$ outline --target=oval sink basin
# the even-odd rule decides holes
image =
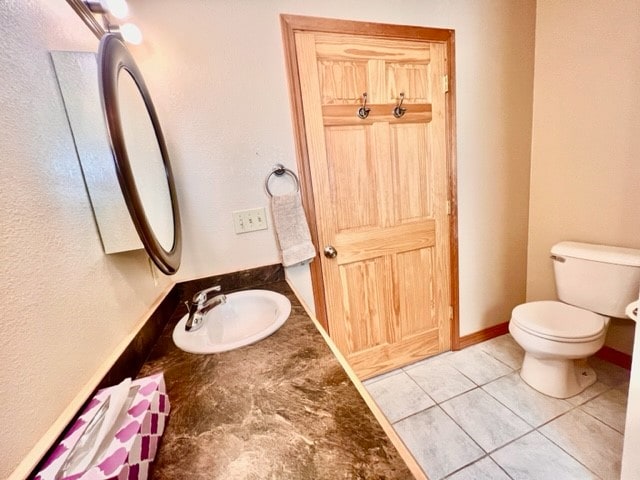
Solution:
[[[188,316],[187,314],[178,322],[173,332],[173,340],[177,347],[191,353],[214,353],[227,351],[251,344],[263,339],[276,331],[285,323],[291,312],[291,303],[286,297],[278,293],[266,290],[248,290],[228,294],[226,303],[217,306],[205,314],[203,320],[203,325],[197,330],[189,332],[184,329]]]

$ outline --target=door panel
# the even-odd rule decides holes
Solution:
[[[323,105],[346,104],[353,103],[366,89],[367,62],[362,61],[358,62],[352,61],[318,61],[318,68],[321,96]]]
[[[428,125],[420,123],[394,125],[391,129],[391,162],[394,167],[393,174],[395,217],[397,223],[423,220],[433,215],[430,187],[430,181],[432,177],[431,158],[427,133]]]
[[[296,50],[307,145],[320,247],[333,244],[339,254],[334,258],[321,257],[329,333],[360,377],[364,378],[449,349],[450,264],[447,202],[449,198],[447,169],[445,93],[442,80],[445,73],[445,49],[441,43],[382,39],[362,36],[304,32],[296,34]],[[366,120],[356,115],[365,91],[370,111]],[[406,114],[397,119],[392,113],[403,93]]]
[[[325,134],[329,170],[327,171],[331,188],[331,205],[335,213],[335,227],[338,232],[348,230],[370,228],[378,226],[379,215],[378,208],[378,203],[374,200],[377,194],[378,185],[374,159],[368,152],[368,133],[366,127],[356,126],[347,127],[331,127],[326,129]]]
[[[396,256],[399,299],[399,323],[400,338],[408,337],[426,331],[439,328],[437,321],[438,315],[437,308],[433,292],[434,260],[434,247],[400,253]]]
[[[343,310],[346,340],[350,351],[361,351],[379,345],[384,342],[387,336],[384,330],[384,323],[381,317],[384,313],[377,307],[385,302],[385,273],[388,269],[386,265],[387,260],[382,256],[364,261],[345,265],[340,268],[341,283],[343,287]]]
[[[389,95],[385,101],[394,103],[398,99],[401,92],[405,94],[405,102],[413,104],[430,102],[428,96],[428,64],[414,64],[396,63],[386,62],[387,90]]]

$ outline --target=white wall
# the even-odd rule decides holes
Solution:
[[[231,211],[268,205],[262,182],[276,161],[295,169],[296,164],[279,17],[283,13],[449,28],[456,30],[457,110],[461,333],[467,334],[510,319],[510,310],[525,298],[529,166],[532,94],[535,1],[487,0],[480,1],[452,0],[390,2],[385,0],[261,1],[216,0],[212,1],[132,0],[132,14],[144,32],[145,42],[133,52],[143,69],[160,114],[174,164],[184,223],[185,250],[180,278],[186,279],[278,262],[278,254],[272,230],[236,236],[232,230]],[[309,271],[299,268],[289,276],[310,302]]]
[[[527,295],[528,300],[556,298],[549,250],[553,244],[563,239],[640,248],[640,96],[637,89],[640,84],[640,27],[639,4],[637,0],[618,0],[610,2],[595,0],[539,0],[537,10],[534,93],[534,112],[531,163],[531,183]],[[630,320],[613,322],[606,343],[621,351],[632,353],[634,325]]]
[[[155,286],[144,254],[140,252],[107,256],[103,252],[84,185],[49,54],[50,50],[96,50],[98,42],[64,0],[49,0],[45,2],[1,2],[0,7],[0,150],[2,158],[0,162],[0,277],[2,281],[2,319],[0,333],[0,478],[6,478],[94,375],[120,342],[128,336],[170,280],[164,278]]]

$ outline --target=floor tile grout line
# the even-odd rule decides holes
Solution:
[[[449,473],[442,477],[443,480],[449,479],[452,476],[470,466],[488,457],[489,456],[485,453],[483,456],[469,463],[464,465]]]
[[[515,412],[480,387],[478,385],[472,389],[452,397],[439,403],[438,403],[414,413],[406,416],[392,423],[391,424],[395,431],[396,424],[411,417],[437,406],[468,436],[488,455],[498,450],[524,436],[536,430],[536,427],[532,425],[527,421],[521,417]],[[495,400],[518,418],[524,422],[529,428],[526,432],[513,439],[501,446],[489,451],[485,450],[482,446],[479,445],[475,438],[461,425],[442,408],[442,404],[448,402],[453,399],[469,393],[477,389],[481,389],[485,393]],[[541,425],[542,426],[560,417],[559,416]]]
[[[427,411],[435,407],[439,407],[438,403],[430,406],[410,414],[403,417],[393,422],[390,422],[386,415],[385,416],[394,429],[395,431],[396,427],[396,423],[397,424],[410,418]]]
[[[594,399],[599,397],[607,391],[612,390],[610,389],[604,391],[590,399],[581,404],[577,405],[572,404],[565,399],[560,399],[565,401],[571,405],[571,408],[565,412],[552,418],[540,425],[536,427],[534,427],[536,430],[545,426],[565,415],[575,410],[579,410],[597,420],[614,431],[620,433],[624,436],[624,432],[620,432],[616,429],[601,419],[593,415],[581,408],[582,407]]]
[[[512,413],[518,418],[525,422],[525,423],[533,429],[536,429],[537,427],[524,418],[503,402],[498,398],[496,397],[490,392],[481,387],[478,388],[481,388],[486,393],[494,399]]]
[[[585,404],[583,404],[575,408],[577,409],[593,418],[615,432],[619,433],[624,436],[624,431],[620,431],[616,428],[611,425],[610,426],[607,422],[593,414],[587,411],[582,408]]]
[[[409,373],[405,372],[404,372],[417,387],[424,392],[431,401],[434,402],[434,406],[438,404],[434,398],[430,396],[428,392],[423,388],[422,387]]]
[[[537,430],[529,425],[532,429],[520,435],[509,441],[503,445],[497,448],[496,448],[489,452],[487,452],[487,455],[490,456],[500,450],[517,441]],[[494,462],[498,463],[495,459]]]
[[[488,453],[478,442],[475,438],[460,425],[456,421],[456,420],[449,415],[448,412],[439,405],[437,406],[444,412],[446,416],[450,418],[454,423],[456,425],[480,448],[480,450],[486,454],[488,454]]]
[[[488,456],[494,464],[498,466],[507,476],[509,479],[514,480],[514,477],[509,474],[509,472],[507,472],[505,468],[504,468],[494,459],[489,455]]]
[[[538,429],[535,430],[546,439],[556,446],[565,453],[585,468],[591,473],[594,474],[597,479],[602,479],[602,477],[595,472],[581,461],[557,443],[551,438],[546,435]]]
[[[451,397],[439,402],[434,399],[425,388],[424,388],[407,372],[405,372],[428,396],[434,401],[437,406],[444,402],[457,397],[475,389],[480,387],[474,382],[456,369],[461,375],[470,381],[475,386],[470,389],[460,393],[456,394]],[[456,367],[451,367],[454,368]]]
[[[448,413],[439,403],[438,405],[469,437],[473,439],[476,444],[488,455],[500,449],[518,439],[530,433],[536,429],[536,428],[529,423],[523,419],[510,409],[504,405],[480,387],[475,387],[481,390],[506,408],[509,411],[515,415],[519,419],[523,421],[529,429],[524,433],[502,445],[492,450],[488,451],[478,443],[471,433],[469,432],[452,417]],[[476,389],[474,389],[457,396],[461,396]],[[443,404],[447,402],[452,399],[447,399]]]
[[[478,389],[482,388],[476,384],[474,384],[474,387],[470,389],[460,393],[454,395],[440,402],[437,402],[438,405],[440,405],[454,399],[462,396],[477,389]]]
[[[434,404],[427,407],[417,411],[404,416],[392,422],[386,413],[383,411],[381,406],[375,396],[369,392],[374,401],[378,406],[385,417],[389,423],[393,426],[397,423],[427,410],[433,407],[439,405],[411,376],[407,374],[410,379],[427,397]],[[390,376],[380,380],[383,380],[396,376],[395,374]],[[376,381],[371,384],[377,383]],[[403,373],[407,372],[400,372]]]
[[[536,430],[537,429],[521,418],[530,429],[526,432],[520,435],[506,443],[492,450],[488,451],[480,445],[470,432],[469,432],[461,425],[437,402],[435,405],[423,410],[424,411],[432,408],[436,406],[440,408],[444,413],[448,417],[477,445],[484,454],[483,456],[465,465],[454,471],[447,474],[444,478],[445,478],[481,460],[486,457],[488,457],[504,471],[504,469],[489,455],[501,449]],[[445,403],[452,399],[470,392],[476,389],[481,389],[480,385],[475,387],[475,388],[456,396],[446,400],[441,403]],[[520,418],[515,412],[511,412],[518,418]],[[395,424],[391,424],[395,431]],[[509,478],[513,478],[508,473]],[[511,411],[511,410],[506,407],[504,407]]]
[[[389,371],[361,382],[365,388],[369,385],[372,385],[377,383],[388,378],[394,377],[394,376],[398,375],[403,372],[403,368],[399,368],[394,370]],[[397,373],[390,374],[395,371]]]
[[[444,361],[443,359],[451,354],[456,353],[452,350],[448,350],[450,351],[443,352],[423,359],[411,364],[398,368],[398,370],[401,370],[408,374],[410,370],[418,368],[425,365],[418,365],[423,363],[426,365],[430,363],[434,363]]]
[[[392,426],[397,433],[396,425],[400,422],[437,406],[474,442],[485,455],[447,474],[444,478],[448,478],[458,472],[488,457],[494,463],[510,478],[513,478],[505,470],[491,455],[531,433],[536,432],[557,447],[563,452],[598,478],[599,476],[570,453],[544,434],[540,429],[575,410],[579,410],[588,415],[609,429],[620,434],[624,434],[595,415],[588,412],[582,408],[589,403],[615,388],[620,389],[624,382],[614,385],[604,384],[606,389],[581,403],[575,404],[563,399],[570,407],[568,410],[557,415],[536,427],[526,420],[490,393],[484,387],[506,376],[519,371],[493,355],[490,351],[478,347],[478,349],[503,365],[509,368],[510,372],[501,375],[487,382],[480,384],[472,379],[457,368],[445,357],[443,361],[465,378],[469,380],[474,387],[439,402],[432,398],[426,389],[422,387],[410,373],[413,368],[417,368],[416,364],[412,364],[409,368],[403,367],[398,368],[396,373],[385,378],[391,378],[404,372],[410,379],[435,404],[406,416],[393,422]],[[526,424],[531,429],[504,444],[488,452],[452,417],[442,408],[442,404],[480,388],[488,395]],[[371,385],[385,379],[381,378],[369,384]]]
[[[490,351],[486,350],[481,350],[483,351],[492,357],[499,362],[513,370],[517,370],[510,365],[503,361],[499,358],[492,354]],[[498,349],[493,349],[491,350],[495,351]],[[478,344],[478,345],[482,345],[482,343]],[[496,338],[500,338],[498,337],[493,337]]]
[[[611,387],[605,384],[602,385],[605,385],[606,389],[599,393],[587,399],[583,402],[579,404],[574,404],[570,402],[569,402],[568,398],[572,398],[574,397],[569,397],[565,400],[569,403],[570,403],[576,407],[580,407],[586,404],[599,397],[605,393],[613,389],[613,387]],[[587,388],[575,396],[579,395],[589,389],[591,387],[587,387]]]
[[[483,386],[505,376],[509,375],[515,371],[513,368],[501,362],[499,362],[506,366],[511,370],[509,372],[492,379],[484,383],[479,383],[471,378],[463,372],[450,362],[446,363],[453,368],[466,378],[479,387]],[[488,352],[487,355],[492,356],[488,354]]]
[[[453,472],[449,472],[440,478],[444,479],[451,475],[457,471],[467,467],[487,456],[488,454],[485,449],[480,446],[477,441],[456,422],[438,403],[434,405],[421,411],[423,412],[437,407],[459,427],[472,441],[475,444],[479,447],[483,454],[482,456],[470,462],[465,464],[458,469]],[[392,427],[396,433],[400,436],[400,433],[398,432],[394,423]],[[421,412],[418,412],[406,418],[416,415]],[[424,472],[424,468],[420,467]]]
[[[546,440],[550,442],[571,458],[577,462],[591,473],[594,474],[597,479],[603,479],[599,475],[594,472],[571,454],[551,439],[545,435],[537,428],[533,428],[532,430],[516,438],[502,446],[488,453],[487,452],[487,456],[493,460],[510,478],[514,478],[509,475],[496,459],[491,456],[498,451],[516,442],[526,436],[531,434],[531,433],[535,432],[542,436]]]
[[[475,461],[456,470],[447,475],[444,479],[445,480],[449,479],[466,468],[479,462],[485,459],[488,459],[500,469],[510,480],[514,480],[514,478],[499,464],[489,454],[485,454],[485,455]]]

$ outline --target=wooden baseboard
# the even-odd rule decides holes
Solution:
[[[509,322],[505,322],[487,328],[482,330],[459,338],[455,345],[455,350],[459,350],[504,334],[508,333],[508,326]]]
[[[600,358],[604,360],[626,369],[630,370],[631,368],[632,356],[628,354],[618,351],[612,348],[607,346],[603,346],[595,355]]]
[[[509,322],[504,322],[471,334],[459,338],[453,349],[459,350],[490,339],[504,334],[508,333],[508,328]],[[603,346],[595,355],[599,358],[626,369],[631,370],[632,356],[623,352],[619,351],[607,346]]]

